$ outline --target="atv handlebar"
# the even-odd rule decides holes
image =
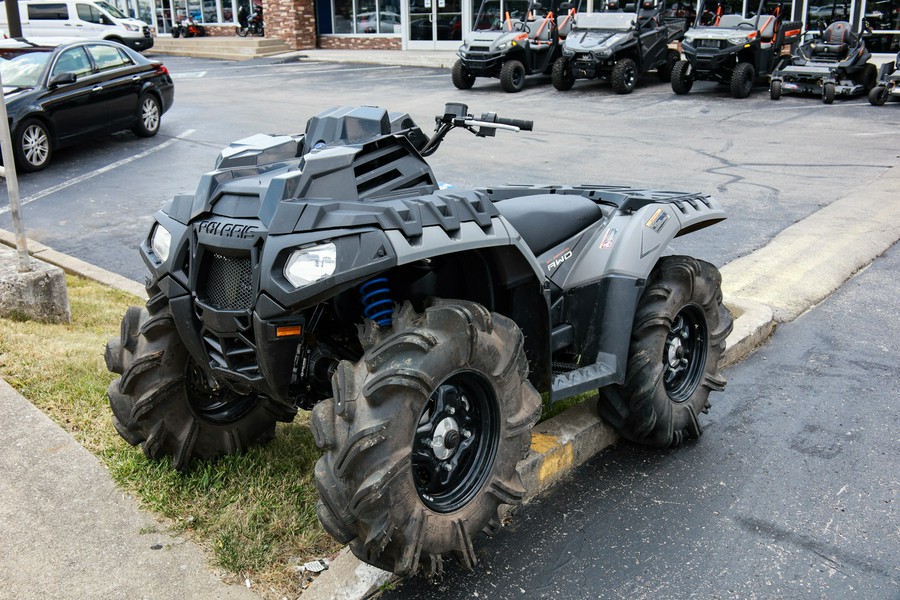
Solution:
[[[479,137],[493,137],[498,129],[503,130],[517,132],[521,130],[533,131],[533,121],[517,119],[503,118],[492,112],[484,113],[477,119],[472,115],[468,113],[468,106],[461,103],[447,103],[443,114],[435,117],[435,133],[432,137],[419,152],[424,157],[429,156],[435,152],[446,135],[451,130],[458,127],[466,129]]]

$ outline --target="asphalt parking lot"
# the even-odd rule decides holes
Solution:
[[[231,141],[257,133],[302,133],[307,117],[333,105],[377,105],[410,113],[426,133],[432,130],[432,120],[447,101],[466,102],[475,115],[490,110],[508,117],[534,119],[535,131],[481,139],[456,131],[430,161],[439,180],[461,186],[530,182],[550,184],[604,183],[705,192],[717,196],[729,212],[728,221],[678,241],[694,254],[721,265],[762,245],[783,229],[873,178],[898,161],[900,111],[896,105],[872,108],[864,97],[838,100],[830,107],[811,97],[787,96],[774,103],[761,86],[746,100],[732,100],[726,87],[700,81],[688,96],[677,96],[652,74],[643,77],[632,95],[619,96],[601,82],[579,81],[570,92],[557,92],[546,78],[530,78],[521,94],[503,94],[497,80],[478,80],[471,91],[455,90],[447,70],[375,65],[343,65],[302,60],[284,63],[271,59],[243,63],[162,56],[176,81],[176,104],[162,119],[161,133],[153,139],[138,139],[129,132],[96,139],[58,153],[48,170],[19,178],[28,235],[54,248],[141,282],[145,270],[136,250],[156,210],[176,193],[192,193],[201,174],[212,168],[217,152]],[[0,192],[0,228],[12,229],[5,189]]]

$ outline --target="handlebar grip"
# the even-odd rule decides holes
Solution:
[[[506,118],[502,118],[498,117],[495,122],[500,124],[513,126],[525,131],[533,131],[533,121],[529,120],[514,119]]]

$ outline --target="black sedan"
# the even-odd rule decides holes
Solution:
[[[114,42],[86,40],[56,45],[18,39],[0,42],[0,72],[9,120],[13,148],[18,169],[27,172],[37,171],[47,166],[55,149],[74,143],[82,136],[101,134],[130,129],[139,137],[152,137],[159,131],[161,115],[171,107],[174,97],[174,83],[163,63],[148,60],[140,54]]]

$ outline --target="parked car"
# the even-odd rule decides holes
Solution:
[[[115,42],[97,41],[73,41],[58,43],[35,39],[5,40],[0,44],[0,68],[17,168],[26,173],[46,168],[55,149],[71,144],[81,137],[130,129],[139,137],[153,137],[159,130],[161,117],[173,104],[174,85],[168,70],[161,62],[148,60],[137,52]]]
[[[378,13],[372,12],[362,13],[357,15],[357,33],[395,33],[395,27],[399,27],[401,23],[400,15],[394,12],[386,11],[382,11]]]
[[[148,23],[127,16],[114,6],[102,0],[29,0],[20,0],[19,7],[22,35],[27,38],[44,37],[67,37],[87,39],[101,39],[121,43],[135,50],[144,51],[152,47],[154,42]],[[4,38],[9,33],[5,6],[0,6],[0,29],[4,30]]]

